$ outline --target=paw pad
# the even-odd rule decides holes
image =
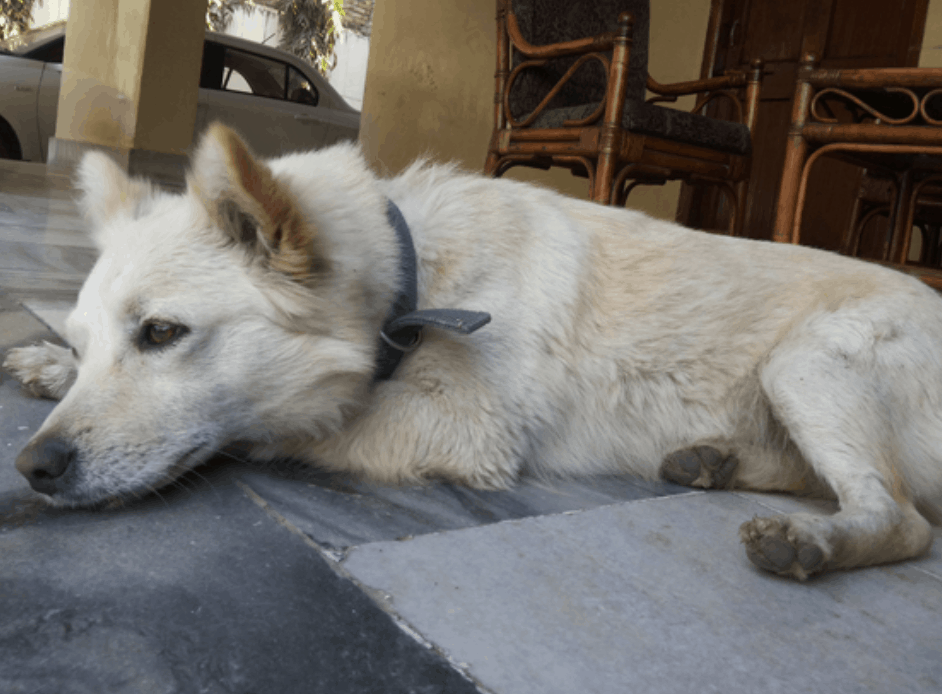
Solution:
[[[809,576],[819,572],[824,568],[825,558],[823,550],[814,543],[789,539],[785,526],[774,519],[764,519],[756,518],[740,527],[741,540],[746,544],[747,557],[754,565],[764,570],[805,580]]]
[[[707,488],[722,488],[728,485],[738,464],[738,459],[733,455],[724,456],[719,450],[710,446],[698,446],[674,452],[664,458],[661,469],[661,474],[667,481],[686,486],[695,486]]]

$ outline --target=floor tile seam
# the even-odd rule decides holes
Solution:
[[[345,568],[344,561],[350,548],[339,551],[322,546],[309,535],[282,515],[266,500],[246,483],[240,480],[234,482],[242,492],[278,525],[299,538],[322,558],[331,570],[340,578],[348,581],[364,594],[369,600],[390,617],[399,628],[422,647],[434,653],[445,660],[451,667],[483,694],[498,694],[486,687],[470,674],[468,664],[458,662],[447,652],[425,636],[394,609],[391,595],[364,584]]]
[[[918,566],[914,564],[910,564],[911,568],[921,573],[925,574],[931,578],[942,583],[942,575],[928,569]]]
[[[512,524],[520,524],[539,521],[545,519],[573,516],[617,506],[625,506],[653,502],[666,501],[674,499],[696,497],[706,495],[706,490],[689,490],[691,491],[675,494],[659,495],[637,499],[614,500],[610,502],[585,508],[535,514],[513,518],[506,518],[491,522],[453,528],[445,528],[428,532],[423,532],[412,535],[406,535],[392,539],[383,539],[367,541],[347,546],[343,549],[344,561],[351,550],[384,543],[395,543],[419,538],[436,537],[452,535]]]
[[[5,277],[5,272],[0,269],[0,290],[17,294],[21,296],[25,296],[33,292],[57,292],[78,294],[84,281],[79,278],[69,278],[62,276],[43,276],[39,273],[24,273],[19,277]]]
[[[47,329],[52,332],[55,337],[64,342],[67,342],[64,336],[48,322],[42,318],[40,314],[33,310],[24,302],[29,300],[17,299],[15,301],[21,306],[23,310],[36,320],[40,322]]]
[[[747,490],[725,490],[729,493],[747,502],[754,503],[777,515],[787,515],[789,512],[775,506],[762,499],[755,496],[750,496],[750,494],[754,494],[762,495],[766,492]],[[816,501],[827,501],[824,499],[810,497],[805,500]],[[795,499],[802,500],[801,496],[794,496]],[[779,494],[787,495],[787,492],[780,492]],[[776,492],[767,492],[772,494],[776,494]]]

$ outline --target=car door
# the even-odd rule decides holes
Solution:
[[[37,120],[39,135],[39,143],[43,161],[47,161],[49,140],[55,135],[58,102],[61,80],[62,64],[61,63],[45,63],[40,84],[37,106]]]
[[[43,62],[10,55],[0,55],[0,72],[3,76],[0,85],[0,114],[10,125],[16,134],[23,161],[40,161],[41,154],[38,145],[39,136],[36,119],[36,105],[43,68]],[[3,144],[7,156],[15,156],[15,147],[12,142]]]
[[[329,124],[319,117],[319,94],[305,77],[288,63],[242,49],[207,40],[204,51],[196,126],[196,137],[214,121],[222,121],[240,133],[257,153],[268,156],[275,156],[292,151],[316,148],[325,142]]]

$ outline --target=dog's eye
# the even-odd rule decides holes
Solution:
[[[157,322],[145,324],[142,328],[140,339],[140,344],[142,348],[164,347],[174,342],[184,335],[188,331],[184,326],[173,324]]]

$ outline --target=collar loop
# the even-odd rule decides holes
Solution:
[[[391,200],[387,200],[387,219],[395,231],[400,253],[400,289],[380,331],[380,339],[374,380],[387,380],[392,376],[404,353],[413,351],[421,343],[421,329],[425,326],[449,330],[461,334],[469,334],[489,323],[492,317],[488,313],[458,309],[433,309],[417,310],[417,261],[413,241],[407,224],[400,210]]]

